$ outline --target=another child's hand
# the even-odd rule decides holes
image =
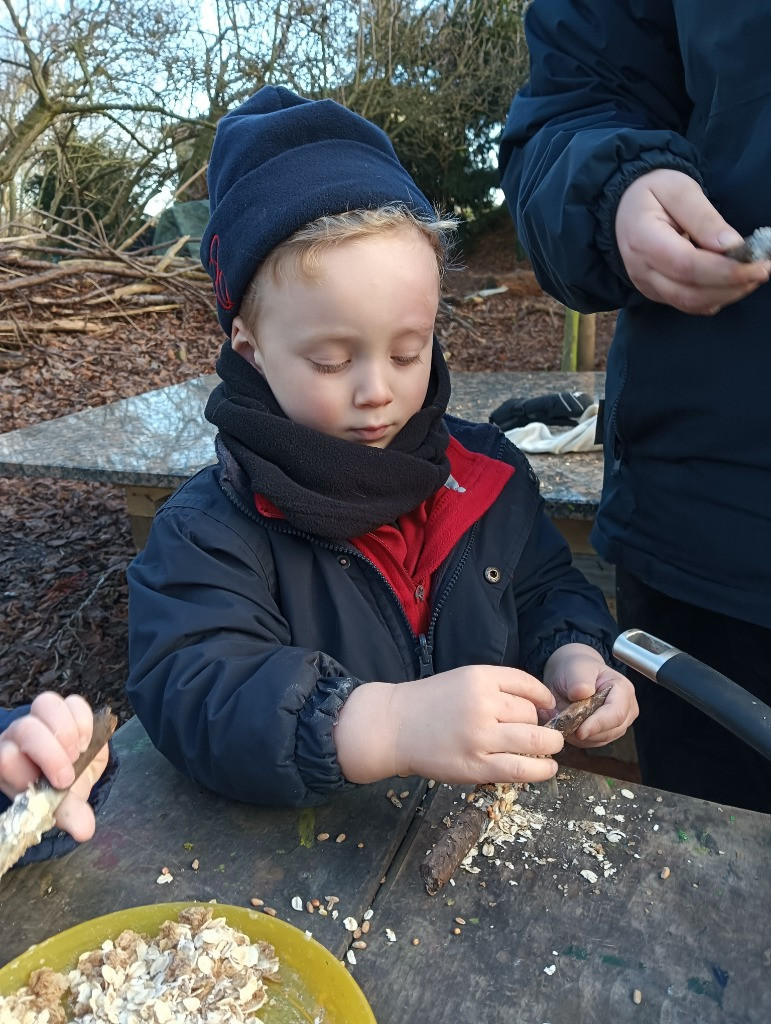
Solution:
[[[0,735],[0,790],[12,799],[42,774],[58,789],[73,785],[73,763],[89,744],[93,725],[93,716],[87,702],[79,696],[62,697],[47,691],[35,698],[28,714],[13,721]],[[106,744],[75,783],[57,810],[55,824],[81,842],[92,837],[95,827],[94,814],[87,801],[93,785],[105,769],[109,757]]]
[[[537,709],[553,710],[555,698],[538,680],[517,669],[477,665],[452,670],[424,679],[394,684],[372,683],[358,687],[344,705],[334,734],[343,775],[353,782],[367,782],[397,774],[418,775],[449,783],[530,782],[546,780],[554,775],[558,765],[550,758],[563,747],[562,735],[538,726]]]
[[[622,736],[637,716],[638,710],[634,687],[628,679],[605,664],[599,653],[585,644],[569,644],[557,649],[547,662],[544,671],[544,681],[556,698],[559,711],[570,703],[591,697],[596,691],[610,685],[611,689],[603,706],[593,713],[567,741],[578,747],[591,747],[604,745]]]

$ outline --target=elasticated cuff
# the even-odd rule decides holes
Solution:
[[[338,677],[319,679],[314,695],[306,703],[299,715],[295,757],[297,769],[305,785],[310,792],[328,797],[334,792],[353,787],[342,775],[332,732],[337,723],[341,707],[353,691],[363,682],[355,677]]]
[[[663,150],[645,154],[633,163],[624,165],[604,186],[597,213],[600,227],[597,238],[597,246],[610,267],[630,288],[635,288],[627,274],[617,243],[615,227],[616,214],[622,195],[631,184],[640,177],[655,170],[669,169],[681,172],[691,177],[703,188],[703,178],[695,166],[688,161],[669,152]]]
[[[607,665],[620,672],[625,673],[624,666],[613,657],[611,649],[598,638],[573,630],[559,632],[526,654],[521,667],[525,671],[539,679],[543,679],[544,669],[547,661],[556,650],[565,645],[575,643],[590,647],[599,653]]]

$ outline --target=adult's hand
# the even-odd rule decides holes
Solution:
[[[668,169],[659,169],[641,176],[626,189],[619,204],[615,225],[617,244],[628,275],[637,289],[648,298],[690,314],[714,315],[724,307],[740,300],[768,281],[771,273],[771,261],[744,264],[722,255],[725,250],[741,243],[743,237],[723,219],[706,197],[698,183],[687,174]]]

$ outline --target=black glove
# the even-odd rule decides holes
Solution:
[[[526,400],[513,398],[504,402],[490,414],[489,421],[495,424],[504,432],[517,427],[521,427],[533,422],[541,422],[547,425],[562,426],[575,426],[579,418],[595,400],[586,393],[564,391],[559,393],[540,396]]]

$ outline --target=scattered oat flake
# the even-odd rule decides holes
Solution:
[[[355,954],[353,950],[349,949],[346,953],[346,958],[348,962],[352,965],[356,965],[357,962]]]
[[[386,927],[385,932],[388,941],[392,942],[396,942],[396,935],[392,929]]]
[[[169,883],[173,881],[173,877],[169,872],[163,873],[156,879],[156,884],[164,884]]]
[[[620,793],[627,799],[634,799],[634,793],[627,789],[621,789]]]
[[[344,926],[347,930],[351,932],[355,931],[358,927],[358,923],[355,918],[351,917],[346,917],[343,922]]]
[[[597,882],[598,878],[596,873],[588,869],[583,869],[580,873],[582,877],[588,881],[593,884]]]
[[[556,970],[556,964],[552,964],[542,969],[544,973],[550,976],[554,974]]]
[[[300,896],[294,896],[291,901],[292,908],[296,911],[303,911],[303,902]]]

